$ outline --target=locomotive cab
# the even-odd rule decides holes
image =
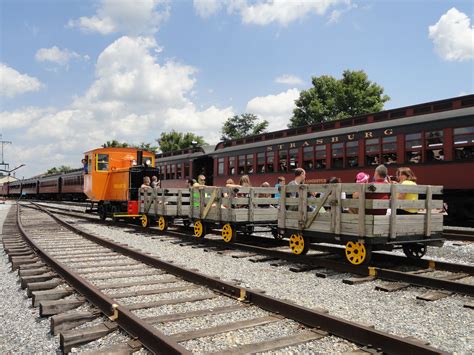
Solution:
[[[83,162],[84,166],[83,172],[84,178],[84,192],[93,203],[97,203],[97,210],[100,216],[103,220],[110,216],[114,218],[123,217],[137,217],[138,209],[138,190],[142,183],[145,176],[151,177],[158,176],[158,171],[154,166],[154,153],[133,148],[100,148],[85,153]]]

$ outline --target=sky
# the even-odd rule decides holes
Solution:
[[[269,131],[286,128],[300,92],[311,87],[311,78],[327,74],[340,79],[344,70],[364,70],[371,81],[378,83],[392,99],[384,105],[388,109],[474,93],[474,51],[473,2],[469,0],[454,1],[430,0],[193,0],[0,0],[0,132],[3,140],[13,142],[4,146],[4,160],[11,168],[24,164],[17,172],[16,177],[28,177],[42,173],[54,166],[66,165],[79,168],[83,153],[113,139],[130,143],[153,142],[163,133],[173,130],[201,135],[210,144],[218,143],[224,121],[236,114],[251,113],[269,121]]]

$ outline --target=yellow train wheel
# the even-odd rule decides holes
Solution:
[[[149,227],[150,222],[148,216],[144,214],[140,218],[142,227],[147,228],[145,227]]]
[[[168,227],[168,223],[167,219],[163,216],[160,216],[158,220],[158,229],[161,231],[165,231]]]
[[[202,222],[201,220],[198,220],[194,221],[194,236],[197,238],[202,238],[204,237],[206,233],[205,226]]]
[[[365,244],[358,242],[354,242],[350,241],[346,243],[345,250],[346,257],[349,262],[354,265],[360,265],[369,261],[370,257],[370,251]]]
[[[293,253],[297,255],[302,255],[306,254],[309,250],[309,244],[307,240],[302,235],[298,233],[299,234],[292,234],[290,237],[289,241],[289,245]]]
[[[222,229],[222,237],[225,242],[230,243],[235,241],[236,237],[236,229],[231,226],[232,225],[228,223],[224,225]]]

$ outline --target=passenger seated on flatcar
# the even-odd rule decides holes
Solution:
[[[258,198],[271,198],[272,196],[272,194],[270,194],[260,193],[259,195],[258,193]],[[270,204],[259,204],[258,207],[261,208],[274,208],[274,206]],[[262,187],[271,187],[271,186],[268,182],[264,182],[259,186]]]
[[[369,182],[369,180],[370,176],[367,174],[363,172],[359,172],[356,176],[355,181],[356,183],[365,184]],[[349,213],[356,214],[358,214],[358,208],[349,208]],[[359,193],[358,191],[357,191],[352,194],[352,199],[358,199],[360,194]]]
[[[416,176],[410,168],[406,167],[402,167],[397,170],[396,175],[398,180],[401,185],[416,185]],[[412,193],[401,193],[396,197],[401,200],[418,200],[418,194]],[[419,209],[414,208],[409,208],[405,209],[397,209],[397,215],[404,215],[417,214]]]
[[[389,182],[387,181],[388,171],[386,167],[383,164],[376,167],[374,174],[374,179],[373,184],[388,184]],[[390,199],[390,193],[366,193],[366,199],[381,199],[386,200]],[[387,215],[387,209],[366,209],[365,211],[366,215]]]
[[[150,177],[146,176],[143,179],[143,185],[142,183],[141,188],[151,188],[151,186],[150,185],[151,181]]]
[[[287,184],[289,185],[287,186],[291,186],[304,184],[305,180],[306,174],[305,170],[301,168],[296,168],[294,171],[295,178]],[[297,211],[298,210],[298,206],[294,205],[289,205],[291,206],[287,206],[287,210],[293,211]],[[291,192],[287,194],[287,197],[299,197],[298,192]],[[308,211],[314,211],[315,207],[311,205],[308,204]],[[313,197],[313,195],[309,193],[308,192],[308,197]]]

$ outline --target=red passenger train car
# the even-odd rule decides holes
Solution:
[[[445,189],[443,198],[447,203],[450,220],[456,223],[465,222],[472,225],[474,218],[474,94],[400,108],[302,127],[289,129],[218,143],[215,149],[201,148],[157,155],[156,161],[163,187],[173,187],[184,186],[186,178],[195,178],[201,173],[207,176],[206,185],[224,186],[227,179],[231,178],[237,183],[241,175],[249,174],[254,187],[266,181],[273,186],[279,176],[284,176],[287,182],[293,179],[293,170],[298,167],[306,168],[307,174],[306,183],[322,183],[331,177],[336,177],[342,182],[353,182],[357,173],[361,171],[372,174],[376,166],[382,163],[387,166],[392,176],[400,166],[408,166],[417,174],[419,184],[443,185]]]

